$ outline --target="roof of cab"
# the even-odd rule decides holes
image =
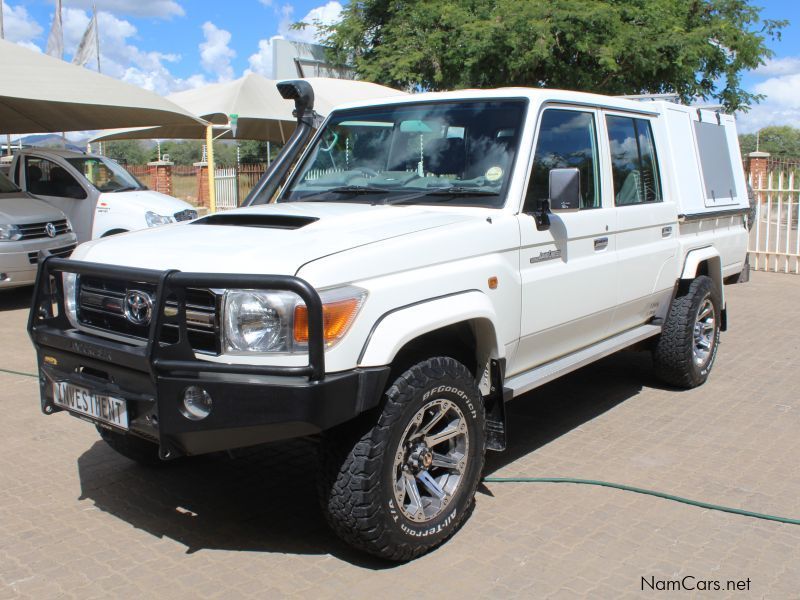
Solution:
[[[571,103],[606,107],[648,114],[660,114],[663,109],[664,101],[643,102],[626,98],[566,90],[542,88],[509,87],[490,89],[469,89],[441,92],[426,92],[404,96],[393,97],[348,103],[337,106],[336,110],[377,106],[393,104],[403,104],[453,100],[470,100],[500,98],[524,98],[532,101],[541,102],[545,101]]]
[[[17,154],[49,154],[61,157],[66,159],[73,158],[103,158],[99,156],[72,150],[60,148],[36,147],[30,147],[28,148],[24,148],[18,151]]]

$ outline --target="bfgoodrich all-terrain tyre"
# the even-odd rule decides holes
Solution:
[[[719,297],[711,279],[706,276],[699,276],[691,282],[687,289],[674,299],[662,331],[653,352],[653,356],[656,375],[667,384],[683,388],[692,388],[703,384],[707,379],[715,360],[719,343],[721,307]]]
[[[114,450],[121,455],[142,465],[150,467],[157,467],[166,464],[166,461],[162,461],[159,457],[157,444],[138,437],[113,431],[97,426],[97,429],[102,439]]]
[[[328,432],[322,443],[322,473],[320,479],[320,499],[329,524],[338,535],[354,547],[390,560],[410,560],[436,547],[456,532],[472,510],[475,492],[483,468],[485,445],[485,416],[481,396],[471,373],[460,363],[451,358],[437,357],[416,364],[397,378],[387,392],[376,422],[347,432],[345,428]]]

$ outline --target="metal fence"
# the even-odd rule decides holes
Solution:
[[[798,211],[800,207],[800,175],[795,178],[795,168],[769,171],[766,178],[762,176],[754,181],[751,175],[750,182],[756,197],[756,215],[750,235],[749,251],[751,268],[756,270],[800,274],[800,236],[798,236]]]
[[[219,211],[237,208],[239,204],[238,199],[238,177],[236,168],[217,168],[215,172],[216,208]]]

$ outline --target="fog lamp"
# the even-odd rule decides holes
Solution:
[[[212,407],[212,399],[206,390],[198,386],[191,386],[184,389],[183,401],[180,410],[185,418],[196,421],[204,419],[210,414]]]

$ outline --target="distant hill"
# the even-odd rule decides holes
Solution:
[[[23,146],[50,147],[54,147],[61,148],[65,146],[61,134],[47,133],[45,134],[34,134],[22,137],[21,142]],[[82,139],[66,139],[66,148],[81,151],[85,151],[86,147],[86,141],[88,138]],[[13,145],[17,145],[18,141],[14,140]]]

